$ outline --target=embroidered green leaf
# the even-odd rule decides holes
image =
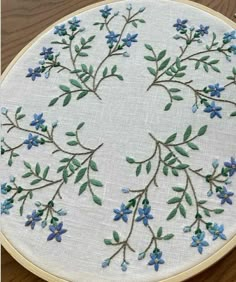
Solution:
[[[157,76],[155,75],[157,74],[155,69],[151,67],[149,67],[147,68],[151,75],[152,74],[153,76]]]
[[[148,50],[152,51],[153,49],[151,45],[147,44],[145,44],[145,46]]]
[[[46,179],[47,176],[50,168],[48,165],[44,170],[43,175],[43,179]]]
[[[186,218],[186,210],[182,204],[180,204],[179,209],[181,215],[185,218]]]
[[[171,170],[173,175],[175,176],[179,176],[179,175],[178,171],[174,168],[171,169],[173,170]]]
[[[211,68],[216,72],[220,73],[221,72],[220,69],[215,66],[212,66],[211,64]]]
[[[76,159],[74,158],[72,161],[72,162],[76,167],[80,167],[81,166],[80,162]]]
[[[174,204],[180,202],[181,198],[177,197],[174,197],[170,199],[170,201],[169,199],[167,203],[170,204]]]
[[[63,106],[64,106],[68,105],[71,99],[72,95],[71,93],[70,93],[66,95],[64,101],[63,102]]]
[[[157,232],[157,238],[160,238],[161,237],[163,232],[163,228],[161,227],[160,226]]]
[[[80,52],[79,55],[79,56],[83,57],[87,57],[88,55],[88,54],[84,52]]]
[[[69,141],[66,143],[70,146],[74,146],[78,145],[78,142],[76,141]]]
[[[181,147],[179,146],[174,146],[175,150],[180,154],[183,156],[189,157],[188,153]]]
[[[112,68],[111,73],[114,74],[115,74],[117,70],[117,66],[115,64]]]
[[[68,179],[68,173],[67,169],[64,169],[63,172],[63,174],[62,174],[64,182],[67,183]]]
[[[92,185],[99,187],[103,187],[103,186],[102,182],[94,179],[91,179],[90,182]]]
[[[208,202],[205,200],[201,200],[197,202],[199,203],[198,204],[202,205]]]
[[[166,50],[162,50],[158,55],[157,60],[158,61],[162,60],[165,56],[166,54]]]
[[[169,91],[173,93],[181,92],[180,91],[180,89],[176,88],[170,88]]]
[[[93,201],[97,204],[101,206],[102,205],[102,201],[101,200],[98,196],[94,194],[93,197]]]
[[[26,168],[31,169],[31,167],[30,163],[29,163],[25,161],[24,160],[24,164]]]
[[[135,161],[133,158],[127,157],[126,156],[126,161],[131,164],[133,164]]]
[[[59,98],[57,97],[55,98],[53,98],[50,102],[48,106],[49,106],[49,107],[54,105],[55,103],[56,105],[56,101],[57,102]]]
[[[198,132],[198,136],[201,136],[205,134],[207,130],[207,126],[208,127],[206,124],[205,126],[201,127]]]
[[[197,70],[200,66],[200,61],[197,61],[195,65],[195,70]]]
[[[38,178],[38,179],[33,180],[30,184],[30,185],[34,185],[39,183],[39,182],[42,180]]]
[[[167,176],[168,174],[168,168],[169,167],[165,166],[163,168],[163,174]]]
[[[57,173],[59,173],[66,168],[66,166],[62,166],[57,169]]]
[[[136,29],[138,26],[136,22],[134,21],[133,20],[132,24]]]
[[[224,209],[215,209],[214,212],[216,214],[220,214],[224,212]]]
[[[72,137],[77,135],[73,132],[66,132],[67,137],[68,136],[71,136]]]
[[[63,158],[63,159],[59,161],[63,163],[65,162],[69,162],[70,160],[70,158]]]
[[[26,174],[22,175],[22,178],[27,178],[33,175],[33,173],[31,172],[27,172],[29,173],[24,173]]]
[[[112,240],[108,239],[104,239],[104,243],[107,245],[112,245]]]
[[[123,81],[124,79],[122,75],[116,75],[116,76],[119,80]]]
[[[192,206],[192,199],[190,195],[186,192],[185,193],[185,198],[186,202],[190,205],[188,206]]]
[[[175,158],[171,159],[168,163],[168,165],[173,165],[177,160],[177,158]]]
[[[173,134],[167,138],[167,141],[166,139],[165,144],[168,144],[172,142],[176,139],[177,135],[177,133],[175,133]]]
[[[192,130],[192,126],[190,126],[192,125],[188,126],[184,134],[183,141],[189,140],[187,139],[191,136]]]
[[[78,95],[77,100],[78,100],[82,98],[88,94],[90,92],[88,91],[83,91]]]
[[[76,184],[77,183],[83,178],[86,172],[87,168],[83,168],[81,169],[80,169],[77,175],[74,183]]]
[[[166,111],[170,110],[170,109],[172,105],[172,103],[168,103],[165,107],[164,110]]]
[[[156,61],[156,58],[154,57],[148,56],[144,56],[145,59],[149,61]]]
[[[174,168],[178,169],[179,169],[179,170],[188,168],[190,166],[187,164],[180,164]]]
[[[205,215],[209,217],[211,216],[209,211],[206,209],[203,210]]]
[[[176,66],[179,70],[181,67],[181,62],[179,57],[177,57],[176,60]]]
[[[169,153],[168,153],[164,159],[165,162],[169,160],[173,155],[173,153],[171,152]]]
[[[24,207],[23,205],[22,205],[19,210],[21,217],[23,215]]]
[[[108,68],[106,67],[105,66],[103,73],[103,78],[106,77],[106,76],[108,72]]]
[[[195,144],[191,142],[188,142],[187,144],[191,149],[195,150],[199,150],[199,147]]]
[[[174,100],[179,101],[183,100],[183,97],[182,97],[178,95],[173,95],[172,98]]]
[[[176,212],[177,214],[177,209],[175,209],[177,208],[173,209],[170,213],[167,218],[167,220],[171,220],[174,216],[175,218]]]
[[[88,183],[86,182],[84,183],[80,186],[79,195],[81,195],[86,189],[88,185]]]
[[[136,169],[136,176],[139,176],[141,172],[142,166],[143,165],[139,164]]]
[[[169,240],[173,238],[174,236],[174,234],[168,234],[163,237],[164,240]]]
[[[25,117],[25,114],[20,114],[22,115],[17,115],[16,120],[19,120]]]
[[[24,195],[20,197],[19,196],[18,201],[21,201],[27,198],[27,197],[28,196]]]
[[[76,87],[83,89],[82,88],[82,87],[80,83],[76,80],[72,79],[70,79],[70,83]]]
[[[115,241],[115,242],[119,243],[120,240],[118,232],[114,231],[113,232],[113,237]]]
[[[35,167],[35,171],[37,176],[40,174],[41,170],[39,163],[37,163]]]
[[[186,73],[182,72],[181,74],[180,72],[176,74],[175,77],[181,78],[181,77],[185,76]]]
[[[81,122],[77,127],[77,132],[79,130],[84,126],[85,122]]]
[[[171,58],[169,56],[169,58],[163,61],[158,69],[160,71],[167,67],[169,63]]]
[[[184,188],[180,187],[172,187],[172,189],[176,192],[183,192],[184,190]]]
[[[92,160],[90,160],[89,164],[92,170],[97,171],[98,171],[97,164]]]
[[[151,161],[148,161],[147,165],[146,166],[146,170],[147,174],[149,174],[151,170]]]
[[[232,116],[236,116],[236,110],[235,112],[233,112],[229,115]]]
[[[62,91],[66,92],[70,92],[70,88],[67,86],[63,85],[59,85],[59,87]]]
[[[21,112],[22,108],[23,107],[18,107],[16,111],[16,114],[19,114]]]

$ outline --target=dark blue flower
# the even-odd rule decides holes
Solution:
[[[219,118],[222,118],[220,111],[222,110],[222,107],[216,106],[215,102],[214,101],[204,109],[204,112],[209,113],[210,113],[210,117],[213,118],[216,116]]]
[[[132,43],[138,42],[137,41],[137,39],[136,39],[138,35],[139,34],[135,34],[131,35],[129,32],[126,37],[127,38],[122,39],[123,43],[124,41],[125,46],[130,47],[131,47]]]
[[[70,24],[70,28],[73,32],[74,31],[78,28],[76,27],[80,27],[80,22],[81,22],[77,17],[73,17],[72,19],[67,22]]]
[[[162,256],[162,252],[154,252],[150,254],[151,259],[148,263],[148,265],[154,265],[155,272],[156,271],[160,270],[159,269],[159,264],[163,264],[166,262],[161,258]]]
[[[107,18],[110,14],[111,15],[112,8],[111,8],[107,5],[102,9],[100,11],[101,13],[103,18]]]
[[[234,193],[230,191],[227,191],[226,187],[223,187],[223,190],[219,192],[221,193],[217,194],[218,198],[222,199],[221,200],[221,204],[224,204],[225,202],[231,205],[232,205],[232,200],[229,198],[231,197],[235,194]]]
[[[146,206],[148,207],[140,208],[138,210],[139,215],[136,219],[137,222],[142,221],[144,222],[142,223],[146,226],[148,225],[148,221],[149,219],[153,219],[153,216],[150,214],[151,208],[150,206]]]
[[[223,225],[218,226],[220,225],[217,224],[215,224],[209,228],[209,232],[213,235],[213,240],[215,240],[219,237],[224,240],[228,240],[227,239],[225,235],[224,233],[223,235],[224,227]]]
[[[218,82],[217,84],[212,84],[208,86],[211,94],[211,96],[215,96],[219,97],[221,96],[221,92],[225,90],[224,86],[220,86]]]
[[[206,232],[202,232],[200,233],[199,233],[195,236],[192,237],[193,242],[191,244],[192,247],[197,247],[199,253],[202,254],[203,248],[203,247],[208,246],[209,246],[208,242],[206,241],[204,241],[205,233]]]
[[[59,36],[63,36],[67,34],[66,27],[65,29],[65,24],[61,24],[60,26],[55,26],[54,34],[58,34]]]
[[[31,77],[32,80],[35,81],[36,77],[41,77],[41,68],[39,67],[34,68],[36,69],[29,68],[28,71],[28,75],[27,73],[26,77]]]
[[[7,194],[8,190],[7,192],[7,183],[3,183],[2,185],[1,183],[1,194]]]
[[[119,34],[116,34],[116,33],[112,31],[110,32],[109,33],[106,37],[107,41],[107,44],[110,44],[111,48],[113,45],[113,43],[119,42],[118,41]]]
[[[54,226],[55,225],[50,225],[49,228],[52,233],[48,236],[47,240],[49,241],[54,239],[55,238],[57,242],[61,242],[62,238],[61,239],[61,235],[67,232],[67,230],[65,229],[63,229],[63,222],[59,223],[58,225]]]
[[[36,146],[37,147],[39,143],[38,136],[39,135],[34,135],[33,137],[32,133],[29,133],[28,138],[29,139],[27,139],[22,143],[25,144],[26,144],[28,149],[30,150],[33,146]]]
[[[43,113],[39,114],[34,114],[34,119],[30,124],[31,126],[35,126],[36,130],[37,130],[43,125],[45,121],[42,117],[43,117]]]
[[[10,211],[9,213],[9,208],[10,210],[13,206],[13,205],[9,200],[5,200],[5,201],[1,203],[1,214],[5,214],[9,215]]]
[[[122,203],[120,209],[115,209],[113,210],[116,215],[115,214],[114,220],[116,221],[121,219],[125,222],[129,221],[128,220],[128,216],[127,215],[132,213],[132,209],[131,211],[130,209],[126,207],[126,205]]]
[[[228,43],[232,41],[230,40],[236,39],[236,30],[235,30],[231,32],[228,32],[224,33],[224,35],[223,39],[224,43]]]
[[[229,176],[233,176],[234,174],[235,172],[236,174],[236,159],[232,157],[231,158],[230,162],[224,162],[225,167],[229,168],[230,169],[229,174]]]
[[[232,45],[231,47],[230,45],[229,51],[232,52],[235,56],[236,54],[236,45]]]
[[[27,215],[27,219],[29,219],[25,222],[25,226],[31,226],[32,231],[33,230],[35,226],[36,222],[40,221],[41,219],[40,215],[39,217],[38,215],[36,211],[37,210],[34,210],[31,215]]]
[[[183,20],[179,19],[177,19],[177,21],[173,26],[174,28],[175,26],[177,31],[183,30],[187,27],[186,24],[188,21],[187,19]]]
[[[209,26],[204,26],[201,24],[199,28],[199,29],[196,30],[196,32],[198,32],[201,36],[205,36],[203,35],[208,34]]]
[[[43,47],[43,49],[41,53],[39,54],[45,57],[44,58],[44,59],[48,59],[49,58],[53,56],[50,56],[54,53],[53,50],[53,48],[49,48]]]

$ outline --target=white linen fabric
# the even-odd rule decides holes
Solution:
[[[57,207],[65,209],[68,214],[63,217],[64,226],[67,230],[59,244],[56,240],[46,241],[50,232],[46,226],[43,230],[38,222],[33,230],[29,227],[24,227],[26,216],[36,209],[34,201],[47,202],[56,190],[52,187],[34,192],[33,200],[26,201],[23,217],[19,215],[20,202],[16,200],[8,215],[4,214],[1,218],[2,232],[15,248],[32,263],[50,273],[69,281],[157,281],[173,276],[198,264],[216,252],[234,236],[236,231],[236,212],[235,203],[222,205],[216,194],[208,198],[209,185],[197,176],[193,177],[199,199],[206,199],[212,208],[224,208],[224,212],[206,220],[224,225],[227,240],[218,239],[213,242],[211,234],[207,230],[205,239],[209,244],[200,255],[195,247],[190,247],[193,233],[183,233],[183,228],[190,223],[196,212],[194,205],[187,208],[187,219],[178,214],[168,222],[166,218],[175,205],[166,204],[168,200],[177,195],[170,187],[182,185],[184,177],[164,176],[161,172],[158,181],[158,188],[150,188],[148,197],[152,208],[151,213],[154,218],[149,221],[156,233],[157,227],[163,226],[163,234],[172,233],[176,236],[170,240],[158,240],[158,247],[162,252],[165,263],[159,266],[157,273],[149,264],[151,248],[143,260],[137,260],[138,253],[142,252],[150,242],[150,233],[141,221],[136,223],[130,243],[137,253],[127,252],[128,270],[121,272],[122,252],[112,260],[109,267],[103,269],[100,264],[116,251],[117,247],[107,246],[103,242],[104,238],[111,238],[114,229],[125,239],[130,229],[132,214],[128,216],[128,222],[114,221],[114,208],[119,208],[122,203],[127,203],[132,196],[121,192],[122,188],[138,189],[146,186],[151,175],[135,176],[135,167],[124,160],[128,156],[141,160],[148,158],[153,152],[154,142],[147,133],[151,132],[157,139],[165,141],[171,134],[177,132],[180,143],[187,127],[191,124],[195,134],[203,125],[208,125],[207,133],[196,140],[200,151],[187,150],[191,157],[186,161],[195,169],[204,168],[204,173],[212,170],[212,161],[217,158],[221,165],[235,156],[236,146],[235,117],[228,117],[235,109],[231,103],[222,103],[222,118],[210,118],[210,114],[203,111],[204,105],[194,114],[191,109],[194,102],[194,96],[189,88],[180,85],[183,101],[175,101],[169,111],[163,110],[168,101],[168,96],[163,88],[154,87],[147,91],[148,86],[152,83],[153,77],[146,69],[154,64],[143,58],[151,53],[143,45],[150,44],[157,53],[165,48],[172,59],[178,56],[183,41],[172,39],[177,32],[173,26],[177,18],[183,19],[188,18],[188,26],[209,26],[209,35],[201,37],[202,43],[191,45],[190,55],[195,53],[211,40],[213,31],[217,34],[217,39],[222,41],[225,32],[231,32],[232,28],[221,20],[205,12],[191,6],[173,1],[133,0],[114,3],[109,5],[115,11],[125,14],[127,4],[131,3],[134,10],[145,7],[141,17],[147,23],[139,24],[137,29],[131,25],[127,33],[138,33],[137,42],[127,49],[129,57],[115,56],[106,63],[109,68],[116,64],[125,81],[112,78],[105,80],[98,90],[102,101],[91,94],[79,100],[73,99],[66,107],[62,107],[62,100],[52,107],[48,107],[49,101],[62,93],[58,85],[68,85],[72,74],[65,71],[58,73],[53,70],[48,80],[42,77],[34,81],[26,77],[28,68],[37,65],[42,47],[51,47],[49,42],[62,39],[51,30],[36,41],[15,64],[2,83],[1,106],[7,108],[10,116],[21,105],[26,117],[21,121],[25,127],[29,127],[33,114],[42,112],[48,125],[58,119],[58,126],[55,131],[55,137],[63,148],[69,140],[65,133],[74,130],[80,122],[86,122],[81,132],[81,138],[84,144],[94,148],[103,143],[95,158],[99,171],[96,176],[105,186],[95,189],[96,193],[102,200],[102,206],[95,205],[88,190],[78,197],[79,186],[71,178],[61,191],[62,200],[57,199]],[[8,157],[6,153],[1,157],[0,183],[9,182],[9,176],[14,175],[22,187],[30,188],[29,180],[20,177],[26,172],[23,161],[33,164],[39,162],[42,167],[50,165],[52,178],[57,179],[56,171],[59,166],[60,156],[52,156],[53,146],[49,144],[36,147],[29,150],[24,146],[18,150],[20,156],[15,159],[11,168],[7,164]],[[79,62],[97,66],[107,54],[106,30],[99,31],[98,26],[93,26],[94,22],[102,22],[100,7],[78,14],[82,26],[86,28],[82,35],[86,38],[96,34],[88,57],[82,57]],[[229,82],[225,77],[232,74],[232,69],[236,64],[236,56],[232,54],[231,62],[227,61],[224,55],[216,53],[212,59],[219,59],[220,73],[210,70],[207,74],[202,67],[195,71],[193,62],[185,63],[189,66],[183,81],[193,80],[196,90],[217,82],[224,86]],[[7,134],[4,126],[1,132],[5,139],[13,146],[25,140],[28,134],[14,129]],[[55,53],[60,51],[60,63],[71,66],[70,58],[68,50],[61,50],[60,45],[54,45]],[[235,85],[231,85],[222,94],[223,98],[235,102]],[[118,16],[112,24],[112,30],[119,32],[125,20]],[[235,191],[235,174],[227,190]],[[2,201],[8,198],[8,195],[2,195]],[[80,34],[76,40],[80,43]],[[2,123],[5,117],[1,115]]]

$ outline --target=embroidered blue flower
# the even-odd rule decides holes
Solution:
[[[150,214],[151,208],[150,206],[146,206],[148,207],[140,208],[138,210],[139,215],[136,219],[137,222],[142,221],[143,221],[143,223],[146,227],[148,224],[148,220],[153,219],[153,216]]]
[[[116,221],[121,219],[125,222],[129,221],[128,220],[128,216],[127,215],[132,213],[132,209],[131,211],[130,209],[126,207],[126,205],[122,203],[120,209],[119,211],[119,209],[115,209],[113,210],[116,215],[115,214],[114,220]]]
[[[65,29],[65,24],[61,24],[60,26],[55,26],[54,34],[58,34],[59,36],[63,36],[67,34],[66,27]]]
[[[204,109],[204,112],[209,113],[210,113],[210,117],[213,118],[216,116],[219,118],[222,118],[220,111],[222,110],[222,107],[216,106],[215,102],[214,101]]]
[[[80,27],[80,22],[81,22],[77,17],[73,17],[72,19],[67,22],[70,24],[70,28],[73,32],[74,31],[78,28],[76,27]]]
[[[227,240],[226,236],[225,235],[224,233],[223,235],[224,227],[223,225],[218,226],[220,225],[217,224],[215,224],[209,228],[209,232],[213,235],[213,240],[215,240],[220,237],[221,239],[226,240]]]
[[[188,21],[187,19],[183,20],[179,19],[177,19],[177,21],[173,26],[174,28],[175,26],[177,31],[183,30],[187,27],[186,24]]]
[[[224,43],[228,43],[232,41],[230,40],[236,39],[236,30],[235,30],[231,32],[228,32],[224,33],[224,35],[223,39]]]
[[[45,60],[50,58],[53,56],[51,56],[54,52],[53,53],[53,48],[49,48],[43,47],[43,49],[41,53],[39,54],[45,57],[44,58]]]
[[[31,126],[35,126],[36,130],[37,130],[43,125],[45,121],[42,117],[43,117],[43,113],[39,114],[34,114],[34,119],[30,124]]]
[[[1,194],[7,194],[8,190],[7,192],[7,183],[3,183],[2,185],[1,183]]]
[[[221,193],[217,194],[218,198],[222,199],[221,200],[221,204],[224,204],[225,202],[231,205],[232,205],[232,200],[229,198],[231,197],[235,194],[234,193],[230,191],[227,191],[226,187],[223,187],[223,190],[219,192]]]
[[[232,157],[231,158],[230,162],[224,162],[224,166],[230,169],[229,174],[230,177],[234,175],[235,172],[236,174],[236,159]]]
[[[208,86],[212,97],[215,96],[219,97],[221,96],[221,92],[225,90],[224,86],[220,86],[218,82],[217,84],[212,84]]]
[[[126,37],[127,38],[122,39],[123,43],[124,41],[125,46],[130,47],[131,47],[132,43],[138,42],[137,41],[137,39],[136,39],[138,35],[139,34],[135,34],[131,35],[129,32]]]
[[[34,80],[38,77],[41,77],[41,68],[39,67],[34,68],[36,69],[29,68],[28,71],[28,75],[27,73],[26,77],[31,77],[32,81],[36,81]]]
[[[54,239],[55,238],[57,242],[61,242],[62,238],[61,239],[61,235],[67,232],[67,230],[65,229],[63,229],[63,222],[59,223],[58,225],[54,226],[55,225],[50,225],[49,228],[52,233],[48,236],[47,240],[49,241]]]
[[[232,52],[235,56],[236,54],[236,45],[232,45],[231,47],[230,45],[229,51]]]
[[[37,147],[39,143],[38,136],[39,135],[34,135],[33,137],[32,133],[29,133],[28,138],[22,143],[25,144],[26,144],[29,151],[33,146],[36,146]]]
[[[112,31],[110,32],[109,33],[106,37],[107,41],[107,44],[110,44],[111,48],[113,45],[113,43],[119,42],[118,41],[119,34],[116,34],[116,33]]]
[[[209,246],[208,242],[206,241],[204,241],[205,233],[206,232],[202,232],[200,233],[199,233],[195,236],[192,237],[193,242],[191,244],[192,247],[197,247],[199,253],[202,254],[203,251],[203,247],[208,246]]]
[[[201,24],[199,28],[199,29],[196,30],[196,32],[198,32],[201,36],[205,36],[203,35],[208,34],[209,26],[204,26]]]
[[[102,9],[100,11],[101,13],[103,18],[108,18],[109,15],[111,15],[112,8],[111,8],[107,5]]]
[[[31,215],[27,215],[27,221],[25,222],[25,226],[31,226],[32,231],[33,230],[35,226],[36,222],[40,221],[41,219],[40,215],[39,217],[38,215],[36,211],[37,210],[34,210]]]
[[[151,259],[148,263],[148,265],[153,265],[156,272],[157,271],[159,270],[159,266],[160,264],[164,264],[166,262],[161,258],[162,256],[162,252],[154,252],[150,254]]]
[[[1,203],[1,214],[5,214],[9,215],[10,211],[9,213],[9,208],[10,210],[13,206],[13,205],[9,200],[5,200],[5,201]]]

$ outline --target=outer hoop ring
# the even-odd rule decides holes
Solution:
[[[236,234],[230,241],[229,241],[220,249],[210,257],[198,264],[176,275],[159,282],[176,282],[183,281],[193,276],[198,274],[214,264],[215,263],[236,247]],[[0,236],[0,241],[3,246],[12,257],[25,268],[34,274],[43,279],[50,282],[70,282],[51,274],[35,265],[23,256],[8,240],[5,235],[1,231]],[[123,2],[123,0],[105,0],[95,4],[89,5],[70,14],[62,18],[51,25],[37,36],[24,47],[14,58],[5,70],[2,75],[2,82],[15,64],[23,55],[29,48],[33,44],[45,33],[52,29],[55,25],[83,12],[87,11],[105,4],[109,4],[117,2]],[[213,10],[201,4],[196,3],[188,0],[174,0],[177,2],[186,4],[193,7],[197,8],[210,14],[220,19],[232,27],[236,29],[236,23],[235,23],[220,13]]]

